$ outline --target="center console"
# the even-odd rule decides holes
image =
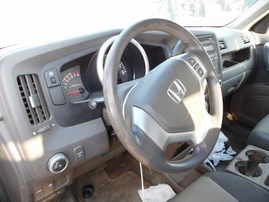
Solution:
[[[207,53],[210,58],[214,68],[216,74],[221,80],[221,76],[222,72],[220,64],[218,47],[216,39],[214,35],[212,34],[206,34],[208,35],[197,36],[198,39]]]
[[[228,166],[226,169],[227,172],[230,172],[240,176],[249,180],[255,183],[268,190],[269,190],[269,151],[250,145],[249,145],[239,153]]]

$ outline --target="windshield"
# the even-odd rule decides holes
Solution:
[[[87,33],[99,30],[103,30],[111,28],[123,28],[138,20],[149,18],[164,18],[172,20],[184,26],[222,26],[232,21],[258,0],[72,0],[27,0],[23,1],[17,0],[10,0],[1,5],[0,20],[1,24],[0,41],[0,47],[3,47],[24,41],[46,37],[47,38],[82,33]]]

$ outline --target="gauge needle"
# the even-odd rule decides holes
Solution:
[[[72,95],[79,93],[81,93],[81,89],[80,89],[73,91],[69,92],[66,94],[67,96]]]

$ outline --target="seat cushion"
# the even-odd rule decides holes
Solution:
[[[267,115],[259,122],[251,132],[248,138],[248,144],[261,148],[267,150],[269,150],[269,115]]]
[[[176,202],[191,202],[195,201],[204,202],[212,202],[219,201],[223,202],[244,201],[244,202],[257,201],[262,202],[269,201],[269,192],[261,187],[243,178],[233,174],[225,172],[211,172],[201,177],[193,183],[182,192],[178,195],[169,201]]]

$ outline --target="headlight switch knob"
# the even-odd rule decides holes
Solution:
[[[63,172],[68,167],[69,163],[68,157],[63,153],[58,153],[54,155],[49,159],[49,160],[47,164],[47,167],[50,172],[54,174],[57,174]]]

